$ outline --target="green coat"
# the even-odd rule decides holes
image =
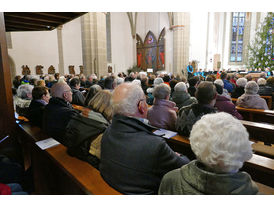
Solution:
[[[158,193],[160,195],[201,195],[205,194],[210,195],[253,195],[258,194],[258,189],[256,184],[252,180],[248,173],[243,172],[239,172],[231,174],[218,174],[210,172],[203,170],[201,165],[197,160],[193,160],[193,161],[186,165],[185,165],[178,169],[168,172],[163,178],[160,185]]]

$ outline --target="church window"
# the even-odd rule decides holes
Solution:
[[[232,15],[232,32],[230,56],[230,62],[242,62],[243,58],[242,59],[243,53],[243,48],[244,36],[245,18],[246,15],[245,12],[233,12]]]

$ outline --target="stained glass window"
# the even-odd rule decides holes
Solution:
[[[245,12],[233,12],[232,17],[232,32],[231,45],[230,58],[230,62],[242,62],[243,46],[244,29],[245,23]]]

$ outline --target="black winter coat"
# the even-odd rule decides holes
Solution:
[[[120,115],[115,115],[112,120],[112,124],[107,129],[102,137],[101,148],[101,157],[100,172],[105,181],[118,191],[125,194],[156,194],[161,180],[164,174],[189,162],[187,157],[182,158],[175,154],[167,144],[163,138],[155,135],[152,131],[154,128],[137,119]]]
[[[65,142],[65,138],[66,128],[68,123],[72,117],[79,114],[76,110],[73,109],[71,104],[60,98],[54,97],[52,97],[49,102],[49,103],[45,108],[43,123],[43,128],[44,130],[49,136],[54,138],[61,143],[65,145],[64,142]]]
[[[95,118],[87,118],[79,114],[73,117],[72,118],[69,122],[67,126],[66,133],[66,138],[65,143],[68,148],[67,152],[68,152],[69,155],[74,156],[80,159],[88,162],[96,168],[99,169],[99,165],[100,161],[97,157],[90,154],[89,152],[91,143],[97,136],[105,131],[109,124],[107,120],[101,115],[101,119]]]
[[[236,87],[234,91],[234,92],[231,93],[231,97],[233,98],[237,98],[244,94],[245,92],[244,87]]]
[[[42,103],[36,100],[32,100],[30,105],[28,109],[27,116],[27,117],[32,124],[39,127],[42,127],[43,118],[43,114],[45,107],[46,106]]]
[[[258,94],[262,96],[272,96],[272,88],[268,86],[264,85],[260,85],[259,88]]]

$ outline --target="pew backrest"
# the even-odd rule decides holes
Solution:
[[[42,155],[49,157],[49,158],[56,169],[59,168],[61,174],[65,174],[70,179],[68,180],[77,184],[73,185],[80,188],[75,191],[82,191],[86,194],[105,195],[116,195],[121,194],[106,183],[101,176],[98,170],[88,163],[71,156],[66,153],[66,147],[61,144],[47,149],[43,151],[35,144],[37,141],[44,140],[50,137],[44,133],[39,127],[33,126],[28,123],[23,124],[19,124],[19,126],[24,133],[28,136],[28,140],[32,143],[32,147],[39,152],[37,156]],[[69,188],[64,188],[64,191],[69,191]],[[73,187],[72,190],[76,190]],[[40,163],[43,164],[43,162]]]
[[[237,111],[243,116],[244,120],[246,120],[256,122],[263,122],[267,123],[274,124],[274,111],[272,110],[271,110],[253,109],[236,106]]]

